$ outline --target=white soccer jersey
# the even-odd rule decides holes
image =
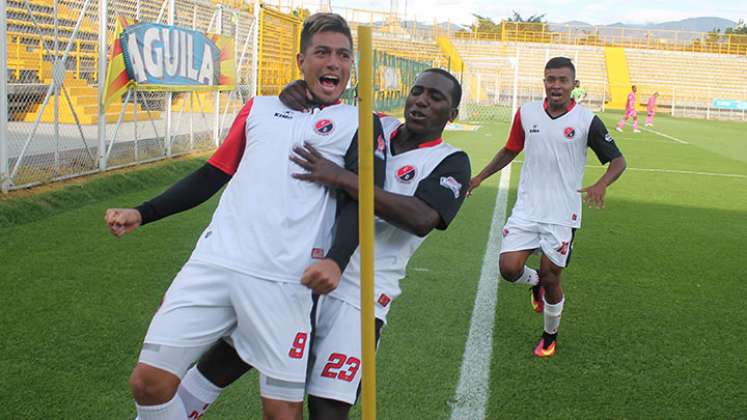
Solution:
[[[382,124],[387,142],[385,191],[408,196],[415,196],[423,200],[441,216],[442,224],[437,228],[445,229],[456,214],[462,202],[469,182],[470,170],[469,161],[466,154],[439,139],[423,143],[416,149],[393,155],[389,141],[395,135],[400,122],[392,117],[382,117]],[[400,295],[399,281],[405,276],[407,263],[424,239],[388,223],[377,217],[375,221],[375,312],[377,318],[384,320],[393,300]],[[331,292],[330,296],[340,299],[360,309],[360,249],[356,249],[342,277],[337,289]]]
[[[517,198],[512,214],[530,221],[568,226],[575,228],[581,227],[582,197],[578,190],[582,187],[587,147],[591,147],[603,164],[621,155],[603,123],[589,110],[572,101],[567,112],[555,118],[550,117],[546,110],[547,106],[546,101],[535,101],[522,106],[516,115],[506,149],[518,153],[523,149],[525,153],[523,161]]]
[[[210,224],[202,234],[192,255],[192,260],[223,266],[264,279],[287,282],[298,282],[305,268],[313,263],[313,258],[323,258],[330,248],[336,205],[334,192],[320,185],[292,178],[292,174],[305,171],[289,159],[293,147],[307,141],[332,162],[343,165],[357,129],[358,112],[355,107],[343,104],[330,106],[307,113],[294,111],[283,105],[277,97],[254,97],[243,109],[226,141],[208,162],[232,176],[222,196]]]

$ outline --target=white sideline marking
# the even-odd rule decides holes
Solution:
[[[470,328],[465,348],[458,387],[452,402],[451,420],[480,420],[485,418],[485,408],[489,394],[489,385],[493,332],[499,275],[498,262],[501,239],[500,234],[505,218],[511,170],[511,163],[502,170],[485,255],[483,261],[479,283],[472,314]]]
[[[625,171],[651,172],[662,173],[667,173],[691,175],[713,176],[735,178],[747,178],[747,175],[743,174],[725,173],[719,173],[699,171],[676,170],[657,168],[643,168],[627,167]],[[585,168],[606,169],[606,166],[596,165],[586,165]],[[516,163],[523,163],[523,160],[516,160],[512,161]]]
[[[626,168],[626,170],[644,172],[670,173],[679,174],[693,175],[714,176],[737,178],[747,178],[747,175],[740,174],[724,173],[703,172],[699,171],[676,170],[653,168]],[[590,168],[594,168],[601,169],[606,168],[606,166],[594,165],[587,165],[586,167]]]
[[[654,133],[665,138],[672,140],[681,144],[689,144],[688,142],[674,137],[650,128],[644,127],[640,127],[642,130]]]

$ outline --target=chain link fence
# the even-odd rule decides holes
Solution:
[[[0,19],[0,30],[5,29],[5,43],[0,45],[0,53],[7,69],[0,77],[0,89],[7,101],[7,114],[0,117],[0,143],[0,181],[3,191],[20,188],[215,147],[228,129],[240,107],[256,91],[257,62],[254,58],[257,42],[258,23],[252,6],[233,8],[203,0],[177,0],[158,2],[133,0],[4,0],[5,12]],[[108,106],[100,119],[99,90],[113,41],[116,21],[120,15],[132,21],[170,24],[230,37],[234,39],[238,86],[231,92],[210,92],[195,94],[188,92],[144,92],[131,89],[118,101]]]

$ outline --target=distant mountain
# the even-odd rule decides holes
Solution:
[[[727,28],[735,27],[737,22],[727,19],[715,17],[699,17],[695,18],[690,18],[677,21],[672,21],[660,23],[650,23],[642,25],[634,24],[625,24],[620,22],[607,25],[596,25],[601,27],[628,28],[658,30],[670,30],[700,32],[708,32],[714,29],[719,29],[723,32]],[[588,23],[580,21],[571,21],[558,24],[550,23],[551,28],[562,25],[585,26],[595,26]]]

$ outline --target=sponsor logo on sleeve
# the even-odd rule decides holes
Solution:
[[[606,141],[611,143],[615,141],[614,140],[612,136],[608,133],[606,133],[604,139]]]
[[[570,140],[574,138],[575,136],[575,129],[572,127],[566,127],[563,132],[565,137]]]
[[[381,160],[385,160],[385,156],[384,152],[386,147],[386,144],[383,135],[379,134],[379,135],[376,140],[376,148],[374,152],[375,157],[376,157]]]
[[[321,248],[313,248],[311,251],[311,258],[314,259],[323,259],[324,257],[324,250]]]
[[[386,307],[391,301],[391,298],[387,295],[382,293],[379,297],[377,301],[382,307]]]
[[[445,188],[451,190],[454,195],[455,199],[459,198],[461,189],[462,188],[462,184],[452,177],[451,176],[447,177],[440,177],[440,185]]]
[[[334,130],[334,125],[332,121],[328,119],[321,119],[315,123],[315,132],[321,135],[325,136],[331,134]]]
[[[397,170],[396,175],[397,179],[401,182],[405,183],[409,183],[415,178],[416,172],[416,168],[411,165],[404,165]]]

